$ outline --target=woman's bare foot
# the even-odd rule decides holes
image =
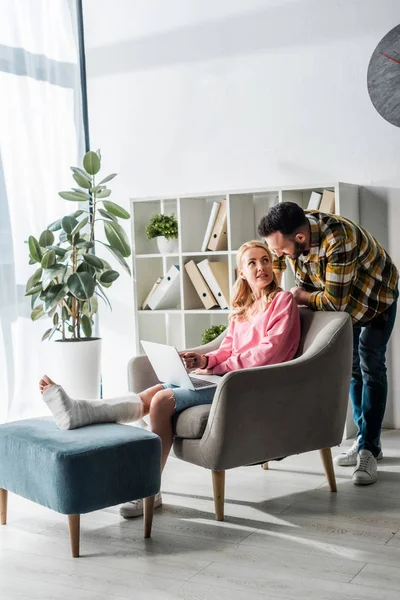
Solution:
[[[40,391],[43,395],[43,392],[55,385],[57,384],[46,375],[45,375],[40,379],[39,386]]]

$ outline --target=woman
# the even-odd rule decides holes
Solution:
[[[273,271],[271,254],[267,246],[259,241],[251,241],[242,245],[237,252],[238,278],[234,286],[232,303],[233,311],[230,317],[227,335],[218,350],[203,355],[195,352],[183,352],[181,356],[187,370],[195,369],[195,373],[221,375],[235,370],[284,362],[293,358],[297,350],[300,337],[300,319],[297,305],[291,293],[283,291],[278,285]],[[162,443],[162,470],[166,462],[173,442],[172,415],[194,405],[212,403],[216,388],[201,389],[194,391],[165,384],[158,384],[140,393],[102,401],[72,400],[63,389],[45,375],[40,381],[39,386],[44,398],[55,418],[57,425],[62,429],[72,429],[93,423],[136,421],[149,413],[152,431],[160,436]],[[121,515],[127,518],[143,515],[143,502],[139,500],[125,503],[121,508]],[[162,502],[160,493],[156,496],[155,507],[160,506]]]

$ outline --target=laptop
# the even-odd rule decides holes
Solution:
[[[160,382],[172,384],[186,389],[195,390],[216,387],[222,376],[212,375],[189,375],[178,352],[174,346],[146,341],[141,340],[141,343],[152,366]]]

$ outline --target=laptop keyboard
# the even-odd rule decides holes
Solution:
[[[194,377],[190,377],[189,375],[191,381],[193,384],[195,388],[199,388],[206,387],[212,385],[216,385],[209,381],[203,380]]]

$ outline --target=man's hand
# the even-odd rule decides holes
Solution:
[[[202,369],[206,367],[208,361],[206,356],[195,352],[181,352],[179,354],[183,361],[184,365],[187,370],[197,369],[198,368]]]
[[[297,304],[298,305],[303,305],[308,306],[309,304],[309,300],[311,293],[299,287],[294,287],[290,290]]]

